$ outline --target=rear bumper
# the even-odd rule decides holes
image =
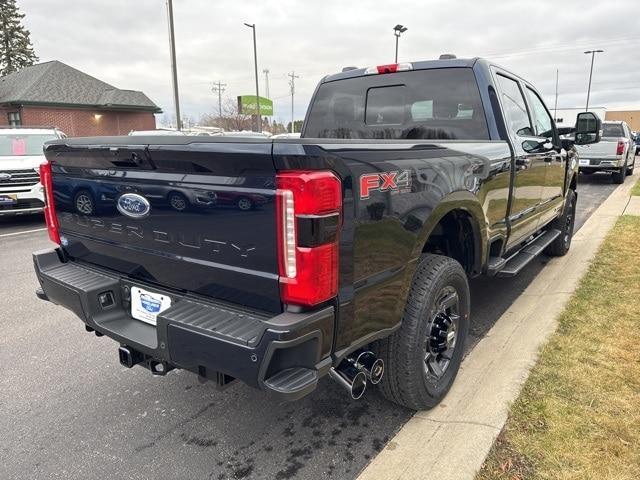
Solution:
[[[37,294],[41,298],[65,307],[75,313],[86,325],[89,331],[94,330],[115,340],[135,352],[138,362],[154,371],[154,366],[162,362],[164,372],[172,368],[182,368],[212,380],[231,377],[238,379],[251,386],[274,394],[285,400],[295,400],[314,390],[320,377],[327,373],[332,364],[330,354],[334,324],[334,308],[330,306],[312,312],[300,313],[285,312],[270,318],[254,312],[241,310],[231,306],[212,303],[199,298],[151,287],[104,270],[72,262],[63,262],[57,250],[44,250],[33,254],[34,265],[41,287]],[[169,295],[172,299],[172,306],[159,315],[155,326],[133,319],[130,314],[130,289],[133,285]],[[112,302],[104,302],[106,292],[111,294]]]
[[[578,160],[580,161],[579,168],[581,170],[589,170],[593,171],[600,170],[607,170],[618,169],[624,165],[624,159],[620,156],[621,157],[609,158],[584,158],[582,157]]]

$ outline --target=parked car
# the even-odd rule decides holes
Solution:
[[[117,340],[121,365],[142,365],[158,376],[180,367],[225,387],[236,379],[286,400],[299,399],[313,391],[325,374],[346,388],[354,399],[362,396],[368,384],[379,384],[386,398],[412,409],[433,408],[450,389],[461,363],[471,315],[469,276],[514,276],[541,253],[564,256],[571,246],[576,205],[577,163],[566,155],[573,144],[598,142],[602,122],[591,112],[579,114],[574,138],[561,140],[549,111],[533,84],[484,59],[446,59],[356,69],[324,77],[312,98],[300,139],[189,137],[160,141],[155,137],[140,137],[134,147],[128,138],[91,138],[56,141],[47,145],[43,176],[46,180],[49,236],[57,247],[34,253],[35,268],[41,286],[36,295],[76,312],[88,331]],[[260,195],[268,199],[260,209],[212,209],[199,216],[154,208],[143,192],[147,185],[166,187],[180,179],[183,190],[205,184],[215,191]],[[112,181],[141,191],[118,197],[118,215],[97,214],[88,220],[54,200],[70,166],[81,169],[86,182]],[[141,147],[149,160],[124,162]]]
[[[287,138],[291,139],[292,138],[300,138],[302,134],[298,133],[284,133],[282,134],[277,134],[272,136],[271,138],[276,139],[280,139]]]
[[[640,132],[634,135],[635,151],[635,156],[640,155]]]
[[[620,121],[606,121],[602,123],[603,131],[601,141],[596,144],[590,144],[577,146],[579,158],[579,169],[581,173],[590,174],[597,172],[611,172],[613,182],[619,184],[623,183],[626,176],[633,173],[635,165],[635,146],[632,134],[626,122]]]
[[[37,128],[4,127],[0,129],[0,216],[38,213],[42,211],[44,204],[44,195],[38,172],[39,166],[45,159],[43,152],[43,146],[46,141],[64,138],[64,134],[56,128]]]
[[[171,136],[175,135],[180,136],[184,136],[187,134],[183,131],[172,129],[156,129],[154,130],[133,130],[129,132],[128,136]]]

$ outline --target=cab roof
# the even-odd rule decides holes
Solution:
[[[413,71],[418,70],[445,68],[472,68],[479,60],[486,61],[477,57],[465,59],[458,58],[452,59],[447,59],[427,60],[411,62],[398,62],[401,63],[411,63]],[[366,71],[370,66],[363,68],[358,68],[352,69],[338,73],[327,75],[322,79],[321,83],[324,83],[339,80],[364,76]]]

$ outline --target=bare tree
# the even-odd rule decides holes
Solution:
[[[250,130],[252,125],[252,116],[238,113],[237,102],[233,99],[228,98],[223,101],[222,110],[222,117],[216,114],[207,114],[203,115],[199,123],[204,126],[214,126],[223,128],[227,131],[233,131]]]

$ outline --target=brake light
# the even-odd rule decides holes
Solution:
[[[365,75],[375,74],[379,74],[394,73],[402,71],[408,71],[413,69],[412,63],[397,63],[395,64],[389,64],[370,67],[365,70]]]
[[[619,139],[617,146],[616,155],[622,155],[624,152],[625,143],[623,139]]]
[[[277,195],[278,246],[278,253],[281,297],[283,303],[312,306],[332,298],[338,294],[338,237],[341,220],[342,200],[341,182],[331,171],[286,171],[276,175]]]
[[[49,162],[45,162],[40,165],[40,181],[44,188],[45,203],[44,212],[45,219],[50,240],[60,245],[59,225],[56,215],[53,195],[52,174],[51,165]]]

